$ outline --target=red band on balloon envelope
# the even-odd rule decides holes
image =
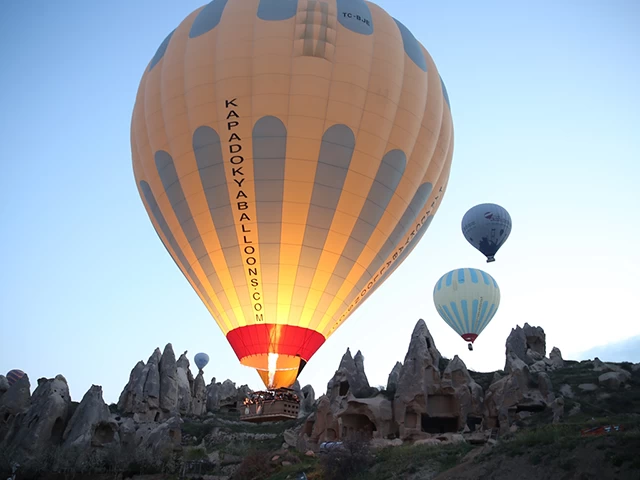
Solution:
[[[272,353],[294,356],[298,355],[307,362],[325,341],[325,337],[316,331],[301,327],[288,325],[266,324],[256,324],[237,328],[228,332],[227,339],[239,359],[252,355],[258,355]]]
[[[463,334],[462,337],[464,340],[472,343],[477,339],[478,335],[473,333],[466,333],[468,334]]]

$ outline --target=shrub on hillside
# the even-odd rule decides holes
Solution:
[[[368,469],[372,464],[374,459],[368,439],[362,435],[358,434],[353,434],[346,438],[338,448],[331,449],[321,456],[321,466],[325,480],[346,480],[352,476]]]
[[[262,480],[269,477],[274,472],[275,468],[271,461],[271,457],[269,452],[261,450],[253,450],[246,455],[232,477],[233,480]]]

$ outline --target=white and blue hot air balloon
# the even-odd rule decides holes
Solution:
[[[463,234],[469,243],[477,249],[487,257],[487,263],[495,261],[495,255],[508,238],[512,228],[512,221],[510,216],[506,209],[498,205],[490,203],[485,203],[473,207],[466,212],[462,220],[461,226]]]
[[[473,343],[490,322],[496,313],[500,302],[500,291],[497,283],[493,277],[482,270],[471,268],[460,268],[451,271],[442,276],[435,285],[433,293],[434,303],[439,314],[449,326],[465,340],[469,343],[469,350],[473,350]]]
[[[202,371],[209,361],[209,356],[205,353],[200,352],[202,353],[197,353],[194,358],[194,361],[199,370]]]

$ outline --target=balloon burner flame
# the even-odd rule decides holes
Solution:
[[[274,353],[269,353],[268,356],[268,364],[269,382],[269,386],[273,386],[275,377],[277,366],[277,360],[279,356],[278,354]]]

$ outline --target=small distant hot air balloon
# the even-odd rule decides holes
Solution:
[[[194,361],[199,370],[202,371],[209,361],[209,356],[205,353],[200,352],[202,353],[197,353],[194,358]]]
[[[17,369],[12,369],[7,373],[6,377],[10,386],[11,386],[16,383],[19,379],[23,377],[26,373],[21,370]]]
[[[498,285],[493,277],[482,270],[471,268],[460,268],[449,272],[442,276],[435,285],[433,295],[436,309],[445,322],[462,337],[465,341],[469,342],[469,350],[473,350],[472,344],[493,318],[497,311],[500,301],[500,291]]]
[[[502,207],[498,205],[489,203],[474,206],[466,212],[462,220],[462,231],[467,241],[487,257],[487,263],[495,261],[494,257],[498,251],[510,235],[512,224],[511,218],[508,212]]]

